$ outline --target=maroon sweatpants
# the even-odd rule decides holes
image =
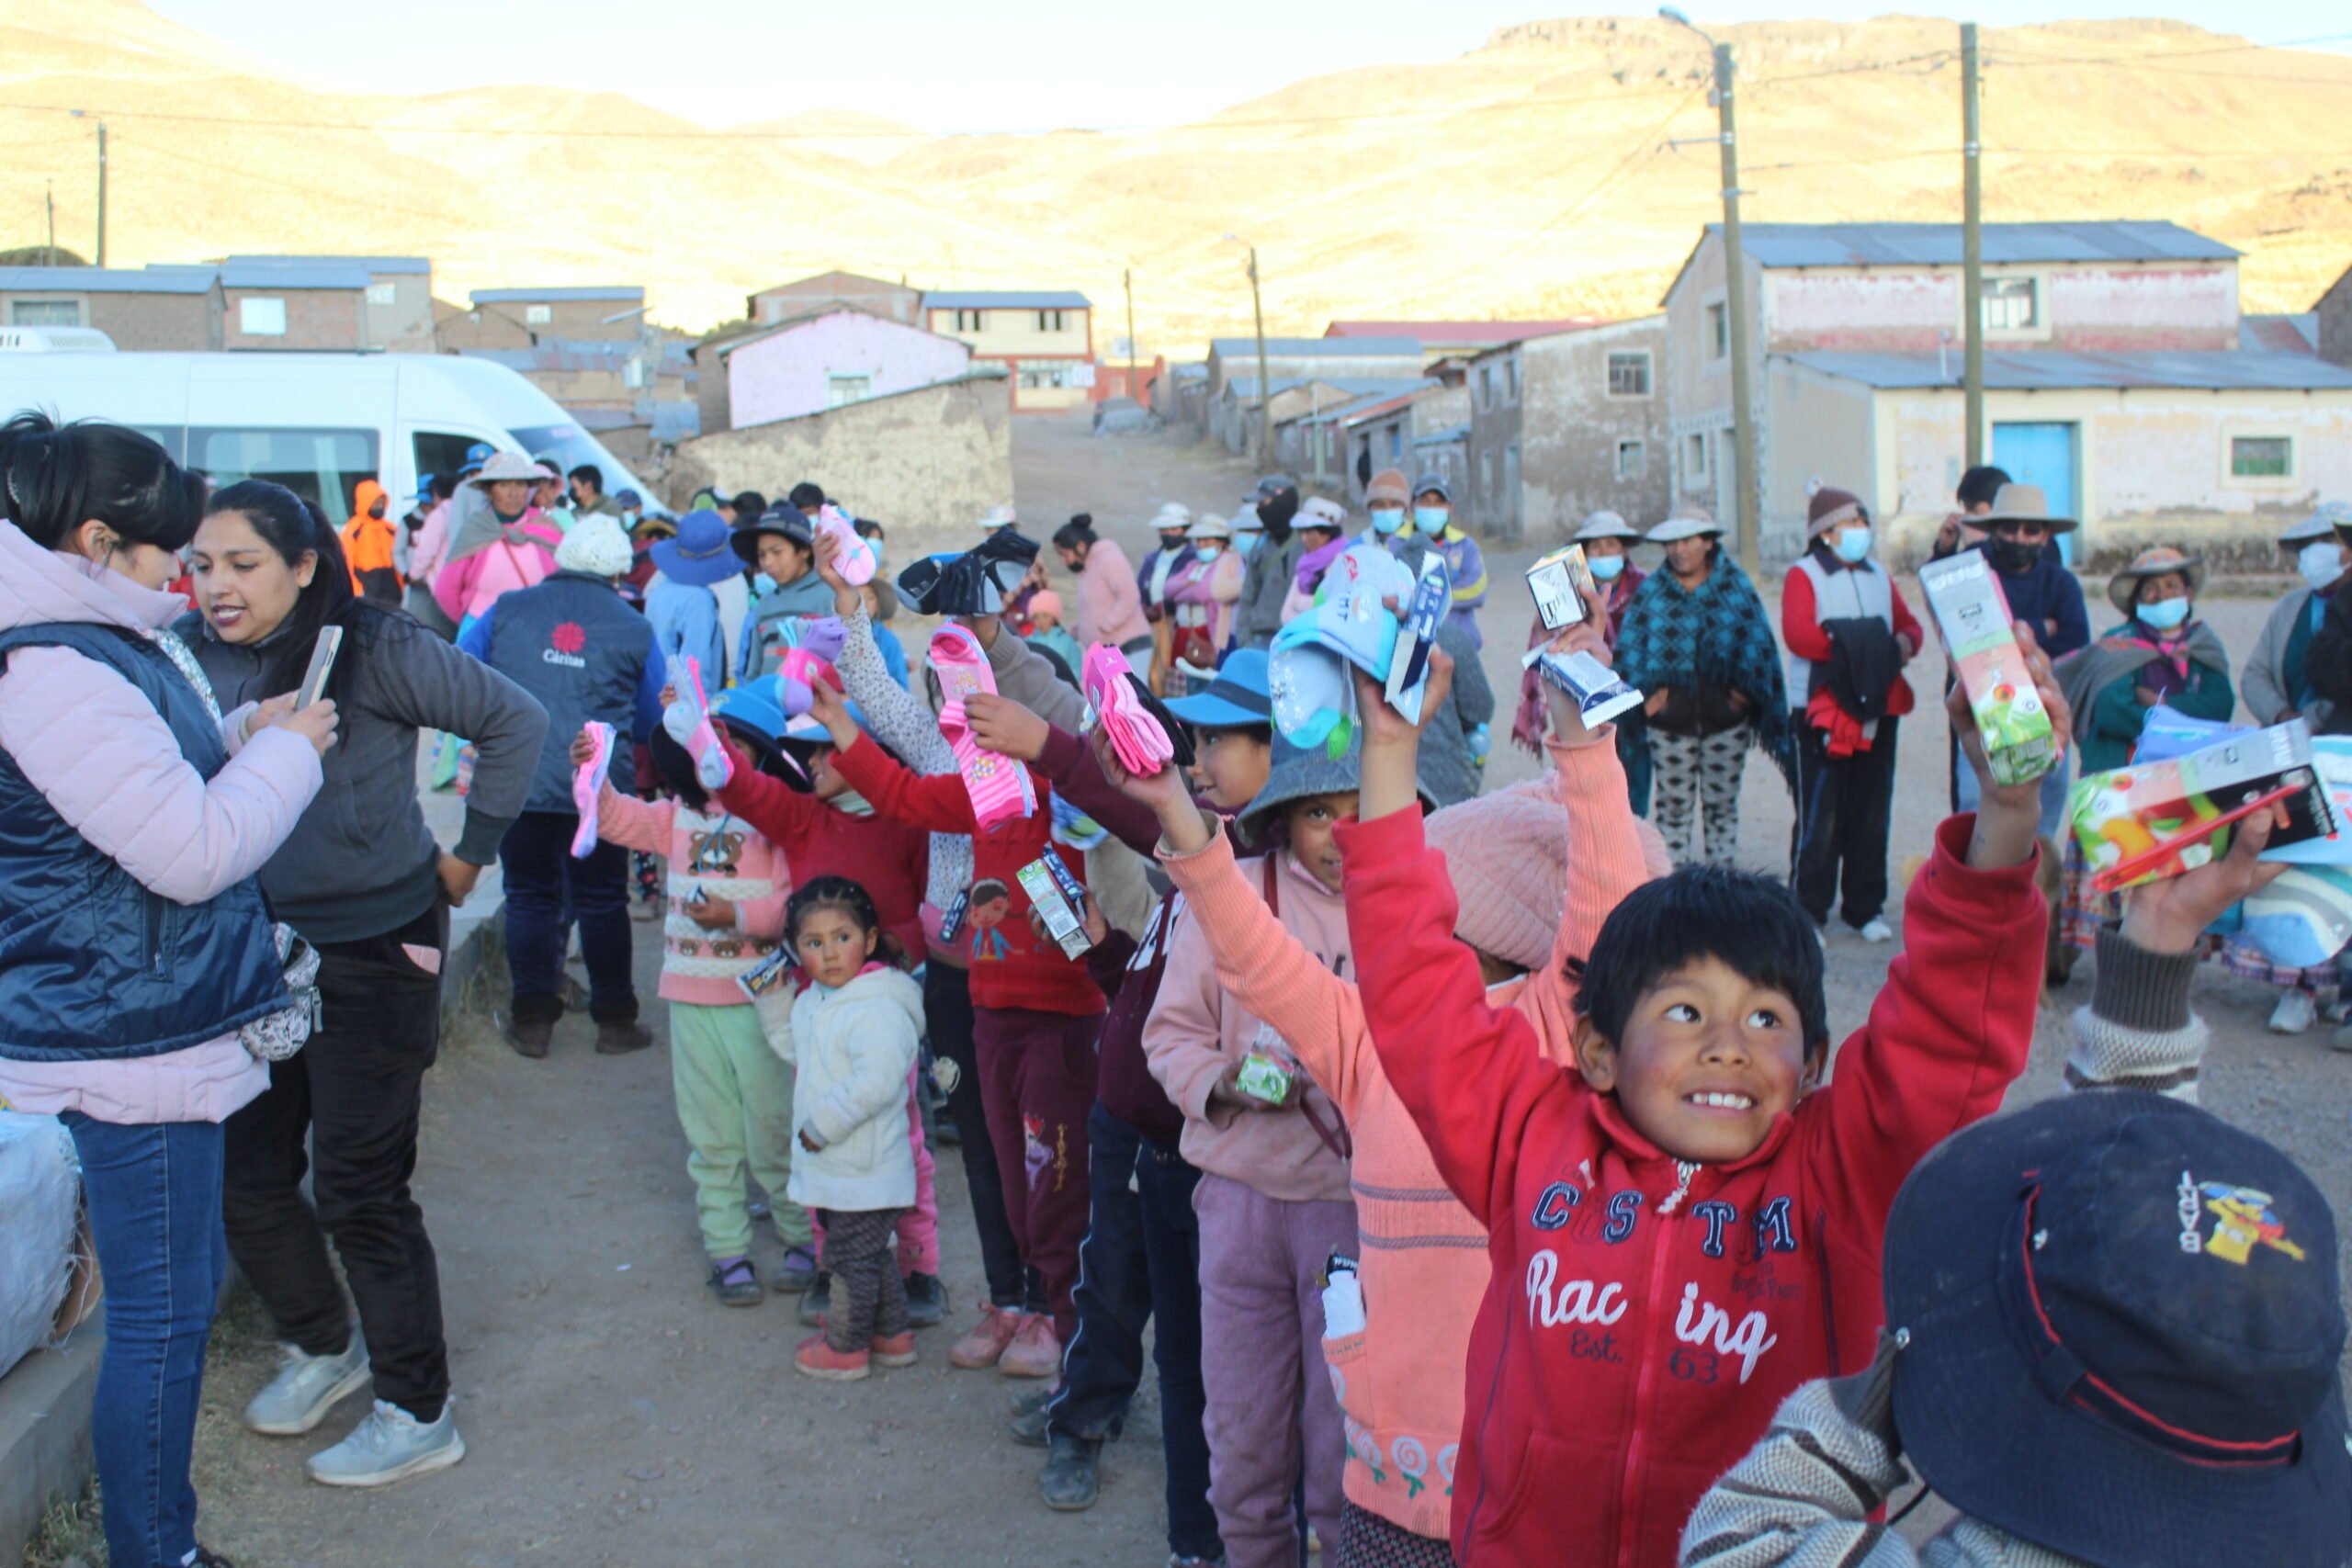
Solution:
[[[1088,1227],[1090,1204],[1088,1120],[1096,1094],[1096,1043],[1102,1018],[983,1007],[975,1009],[974,1037],[985,1115],[1002,1179],[1009,1221],[1024,1266],[1035,1269],[1043,1283],[1057,1337],[1066,1345],[1076,1329],[1071,1294],[1078,1274],[1080,1245]]]

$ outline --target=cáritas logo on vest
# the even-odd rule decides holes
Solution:
[[[550,647],[543,651],[543,662],[584,670],[587,662],[580,654],[586,645],[586,635],[583,628],[575,622],[565,621],[556,626],[550,635]]]

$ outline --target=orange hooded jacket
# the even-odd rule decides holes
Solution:
[[[361,479],[355,488],[353,514],[341,529],[341,538],[356,594],[398,603],[403,587],[394,563],[394,546],[399,523],[388,515],[379,518],[369,514],[378,502],[388,502],[387,492],[375,479]],[[377,591],[372,596],[368,591],[372,582]]]

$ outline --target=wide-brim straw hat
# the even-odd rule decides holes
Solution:
[[[2041,523],[2048,527],[2052,536],[2076,529],[2077,520],[2051,514],[2044,489],[2031,484],[2012,483],[2004,485],[1996,492],[1991,512],[1965,519],[1970,527],[1988,530],[2000,522]]]
[[[548,477],[542,466],[521,455],[504,451],[492,453],[468,482],[473,485],[485,488],[499,482],[511,481],[532,483]]]
[[[2205,564],[2201,557],[2189,555],[2171,547],[2154,547],[2140,551],[2130,563],[2112,576],[2106,590],[2111,604],[2128,617],[2135,612],[2141,584],[2149,578],[2174,572],[2185,576],[2192,600],[2200,593],[2205,579]]]
[[[1186,535],[1189,540],[1215,539],[1227,539],[1231,536],[1232,529],[1226,520],[1213,513],[1203,513],[1191,524]]]
[[[2305,546],[2340,536],[2342,530],[2352,529],[2352,504],[2339,502],[2330,502],[2321,505],[2307,516],[2286,530],[2280,536],[2280,544],[2289,547]]]
[[[1706,513],[1703,508],[1686,503],[1683,509],[1650,529],[1645,536],[1647,542],[1662,545],[1694,537],[1720,537],[1724,532],[1724,525]]]
[[[1644,535],[1616,512],[1603,509],[1590,513],[1572,537],[1572,542],[1586,543],[1604,539],[1618,539],[1635,543],[1643,539]]]

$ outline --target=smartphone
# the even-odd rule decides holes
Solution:
[[[299,688],[297,712],[321,701],[331,674],[344,634],[341,626],[328,626],[321,629],[307,670]]]

